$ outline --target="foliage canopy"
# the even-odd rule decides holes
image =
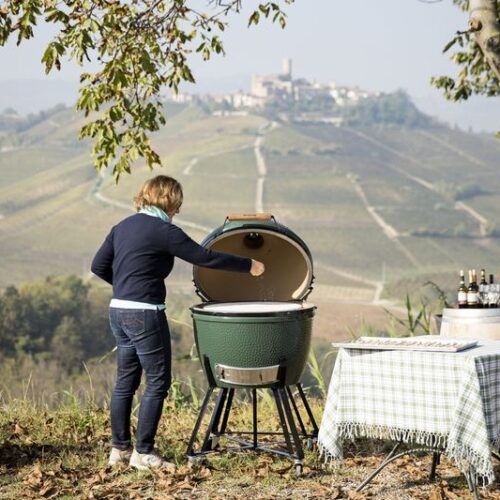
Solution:
[[[143,156],[149,168],[162,162],[151,146],[149,135],[165,123],[159,96],[161,88],[166,85],[176,91],[182,81],[195,82],[194,77],[188,64],[188,58],[194,53],[199,53],[206,61],[216,54],[223,54],[224,50],[220,35],[226,29],[228,14],[241,10],[241,1],[209,1],[204,12],[199,9],[199,2],[184,0],[163,1],[159,0],[21,0],[6,0],[0,4],[0,45],[4,45],[12,35],[17,37],[17,44],[34,36],[34,27],[42,19],[57,26],[60,31],[48,45],[42,59],[47,73],[60,69],[64,58],[72,60],[83,66],[90,61],[97,61],[98,69],[94,72],[82,72],[80,79],[80,88],[77,106],[90,120],[81,130],[80,136],[94,138],[95,167],[99,170],[113,163],[113,172],[117,180],[122,172],[130,172],[131,163]],[[264,17],[285,27],[286,15],[279,4],[290,3],[294,0],[279,0],[275,2],[257,3],[249,19],[249,25],[256,24]]]
[[[492,68],[486,61],[480,47],[474,37],[475,29],[470,25],[467,30],[457,32],[450,42],[444,47],[443,52],[447,52],[453,48],[457,49],[451,55],[451,61],[458,66],[458,72],[455,77],[445,76],[433,77],[430,82],[436,87],[442,89],[446,98],[453,101],[467,100],[472,95],[476,94],[491,97],[500,95],[500,82]],[[469,0],[452,0],[462,11],[469,11]],[[497,23],[500,23],[500,0],[497,0]]]
[[[101,354],[113,347],[112,336],[102,334],[108,330],[106,318],[106,306],[102,304],[102,300],[92,300],[89,294],[89,286],[76,276],[60,277],[49,276],[43,281],[28,283],[18,287],[10,286],[0,296],[0,353],[7,357],[21,357],[27,355],[37,358],[46,357],[57,360],[67,371],[80,370],[81,361]]]
[[[41,19],[58,27],[58,33],[48,45],[42,59],[47,73],[60,68],[64,59],[74,60],[83,67],[90,61],[98,64],[95,71],[83,71],[80,78],[80,88],[77,106],[90,120],[81,130],[80,138],[92,137],[95,165],[98,170],[112,165],[115,179],[125,172],[130,172],[131,164],[141,156],[150,168],[161,163],[161,159],[151,146],[149,135],[165,123],[160,96],[161,87],[167,86],[177,92],[180,83],[196,81],[188,63],[196,52],[206,61],[216,54],[225,54],[221,35],[228,25],[228,16],[241,10],[242,0],[209,0],[204,4],[190,0],[0,0],[0,46],[5,45],[12,36],[17,37],[17,44],[34,37],[34,27]],[[446,97],[455,100],[466,99],[474,93],[491,96],[500,94],[499,82],[473,37],[473,31],[458,32],[446,49],[456,43],[461,49],[452,56],[461,69],[456,78],[444,76],[433,79],[433,84],[444,91]],[[295,0],[255,1],[255,8],[249,18],[248,25],[257,25],[263,18],[278,23],[283,29],[286,24],[286,14],[282,8]],[[468,0],[453,0],[462,10],[469,6]]]

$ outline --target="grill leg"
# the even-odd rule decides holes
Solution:
[[[294,452],[289,433],[285,417],[281,400],[281,396],[278,389],[273,387],[272,389],[276,404],[281,426],[283,431],[283,433],[287,447],[288,453],[293,456]]]
[[[317,437],[319,430],[319,429],[314,418],[312,411],[308,403],[304,392],[301,384],[299,382],[296,386],[303,404],[306,411],[312,427],[313,427],[313,437]]]
[[[254,387],[254,389],[252,389],[252,396],[253,418],[253,448],[257,448],[258,443],[257,439],[258,435],[257,410],[257,391]]]
[[[294,411],[297,417],[298,422],[302,432],[303,436],[308,437],[307,431],[306,430],[298,408],[294,398],[291,390],[289,386],[286,386],[286,390],[290,401]]]
[[[227,426],[228,420],[232,405],[235,390],[236,389],[233,388],[229,389],[229,390],[225,408],[222,422],[220,427],[219,434],[224,434],[225,431]]]
[[[193,447],[201,424],[211,396],[215,387],[210,386],[207,390],[206,394],[201,407],[200,412],[198,417],[194,428],[188,445],[187,452],[186,452],[189,457],[194,455],[193,451]]]
[[[229,389],[223,388],[219,394],[205,437],[202,447],[202,452],[209,451],[215,447],[216,443],[215,444],[213,438],[218,432],[218,427],[222,413],[224,405],[228,391]]]
[[[283,405],[290,430],[294,443],[296,451],[296,457],[300,462],[304,458],[304,454],[302,446],[297,430],[292,412],[290,406],[287,393],[285,388],[278,389],[281,393]]]

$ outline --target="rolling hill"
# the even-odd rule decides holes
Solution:
[[[131,201],[140,184],[153,174],[163,172],[178,178],[185,188],[185,202],[177,223],[198,240],[222,223],[229,212],[271,211],[279,221],[289,226],[308,243],[315,261],[316,286],[314,296],[319,301],[368,302],[382,298],[391,284],[430,275],[446,282],[462,268],[486,267],[489,272],[500,273],[500,229],[495,225],[500,218],[500,141],[489,135],[472,134],[434,124],[421,129],[380,126],[334,126],[329,124],[282,122],[256,114],[216,116],[197,105],[184,106],[168,103],[168,124],[153,139],[166,167],[153,173],[138,164],[132,176],[124,177],[117,186],[107,174],[97,175],[92,167],[87,145],[76,140],[81,119],[69,109],[62,109],[23,132],[3,131],[0,142],[0,287],[50,274],[74,273],[88,276],[91,258],[112,225],[131,212]],[[178,264],[170,290],[192,294],[189,265]]]

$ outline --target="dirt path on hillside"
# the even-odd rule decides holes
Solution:
[[[384,280],[372,280],[351,272],[322,263],[318,263],[318,266],[327,270],[337,275],[348,279],[357,282],[373,287],[374,291],[373,298],[371,302],[367,302],[367,304],[376,304],[380,302],[380,298],[384,288]]]
[[[425,131],[419,130],[417,133],[432,141],[437,143],[469,161],[474,164],[481,166],[488,166],[484,162],[474,157],[442,139]]]
[[[362,201],[365,208],[370,214],[376,223],[382,230],[389,240],[391,240],[396,246],[408,259],[417,269],[421,267],[420,263],[411,252],[400,240],[398,231],[384,220],[382,216],[377,212],[374,206],[370,205],[361,184],[354,179],[350,179],[356,192]]]
[[[261,146],[265,138],[265,134],[278,127],[277,122],[265,122],[258,130],[259,134],[254,143],[254,153],[256,161],[257,175],[255,201],[255,213],[264,212],[264,191],[267,172],[267,166],[261,150]]]
[[[392,147],[365,133],[356,130],[345,126],[345,130],[393,154],[422,167],[426,167],[424,163],[416,157],[403,153]],[[453,205],[455,210],[464,212],[473,218],[479,224],[479,231],[482,236],[487,235],[487,230],[488,220],[469,205],[463,202],[458,202]],[[410,174],[403,169],[392,165],[385,165],[396,171],[402,175],[429,190],[442,196],[436,187],[431,183],[419,177]],[[438,142],[443,144],[450,149],[456,152],[454,148],[443,141],[438,140]],[[475,160],[476,164],[480,160]]]
[[[195,157],[191,159],[182,172],[182,175],[188,176],[193,175],[192,171],[194,167],[198,164],[200,159],[219,156],[230,153],[240,151],[251,148],[253,146],[250,144],[246,144],[244,145],[219,151],[207,154],[200,157]],[[197,175],[207,175],[202,173],[201,173],[197,171]]]

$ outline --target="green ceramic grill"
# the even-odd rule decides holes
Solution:
[[[309,447],[316,441],[318,428],[300,382],[307,360],[310,347],[315,306],[305,301],[312,290],[313,276],[313,264],[311,255],[305,243],[290,229],[276,221],[271,214],[239,214],[227,217],[225,223],[210,234],[201,244],[207,248],[252,258],[265,263],[266,271],[260,278],[253,277],[249,274],[220,271],[194,267],[194,281],[197,291],[203,302],[191,308],[197,349],[209,385],[187,448],[188,460],[194,460],[211,452],[253,450],[266,452],[293,459],[297,474],[301,474],[304,455],[302,442],[305,438]],[[252,403],[252,431],[230,430],[230,415],[236,389],[249,389]],[[269,388],[274,397],[281,431],[259,430],[257,388]],[[200,447],[196,450],[197,437],[212,395],[217,392],[218,396]],[[306,412],[312,430],[308,431],[299,406]],[[223,448],[220,440],[237,445]]]
[[[265,273],[257,278],[245,273],[228,272],[198,267],[194,267],[194,282],[198,293],[204,302],[191,308],[198,353],[210,385],[221,387],[270,387],[274,385],[290,385],[298,383],[305,368],[310,347],[315,306],[305,301],[312,289],[313,278],[313,264],[311,255],[305,243],[290,229],[276,221],[272,214],[235,214],[227,217],[225,223],[210,234],[201,244],[207,248],[228,253],[249,257],[263,262],[266,267]]]

